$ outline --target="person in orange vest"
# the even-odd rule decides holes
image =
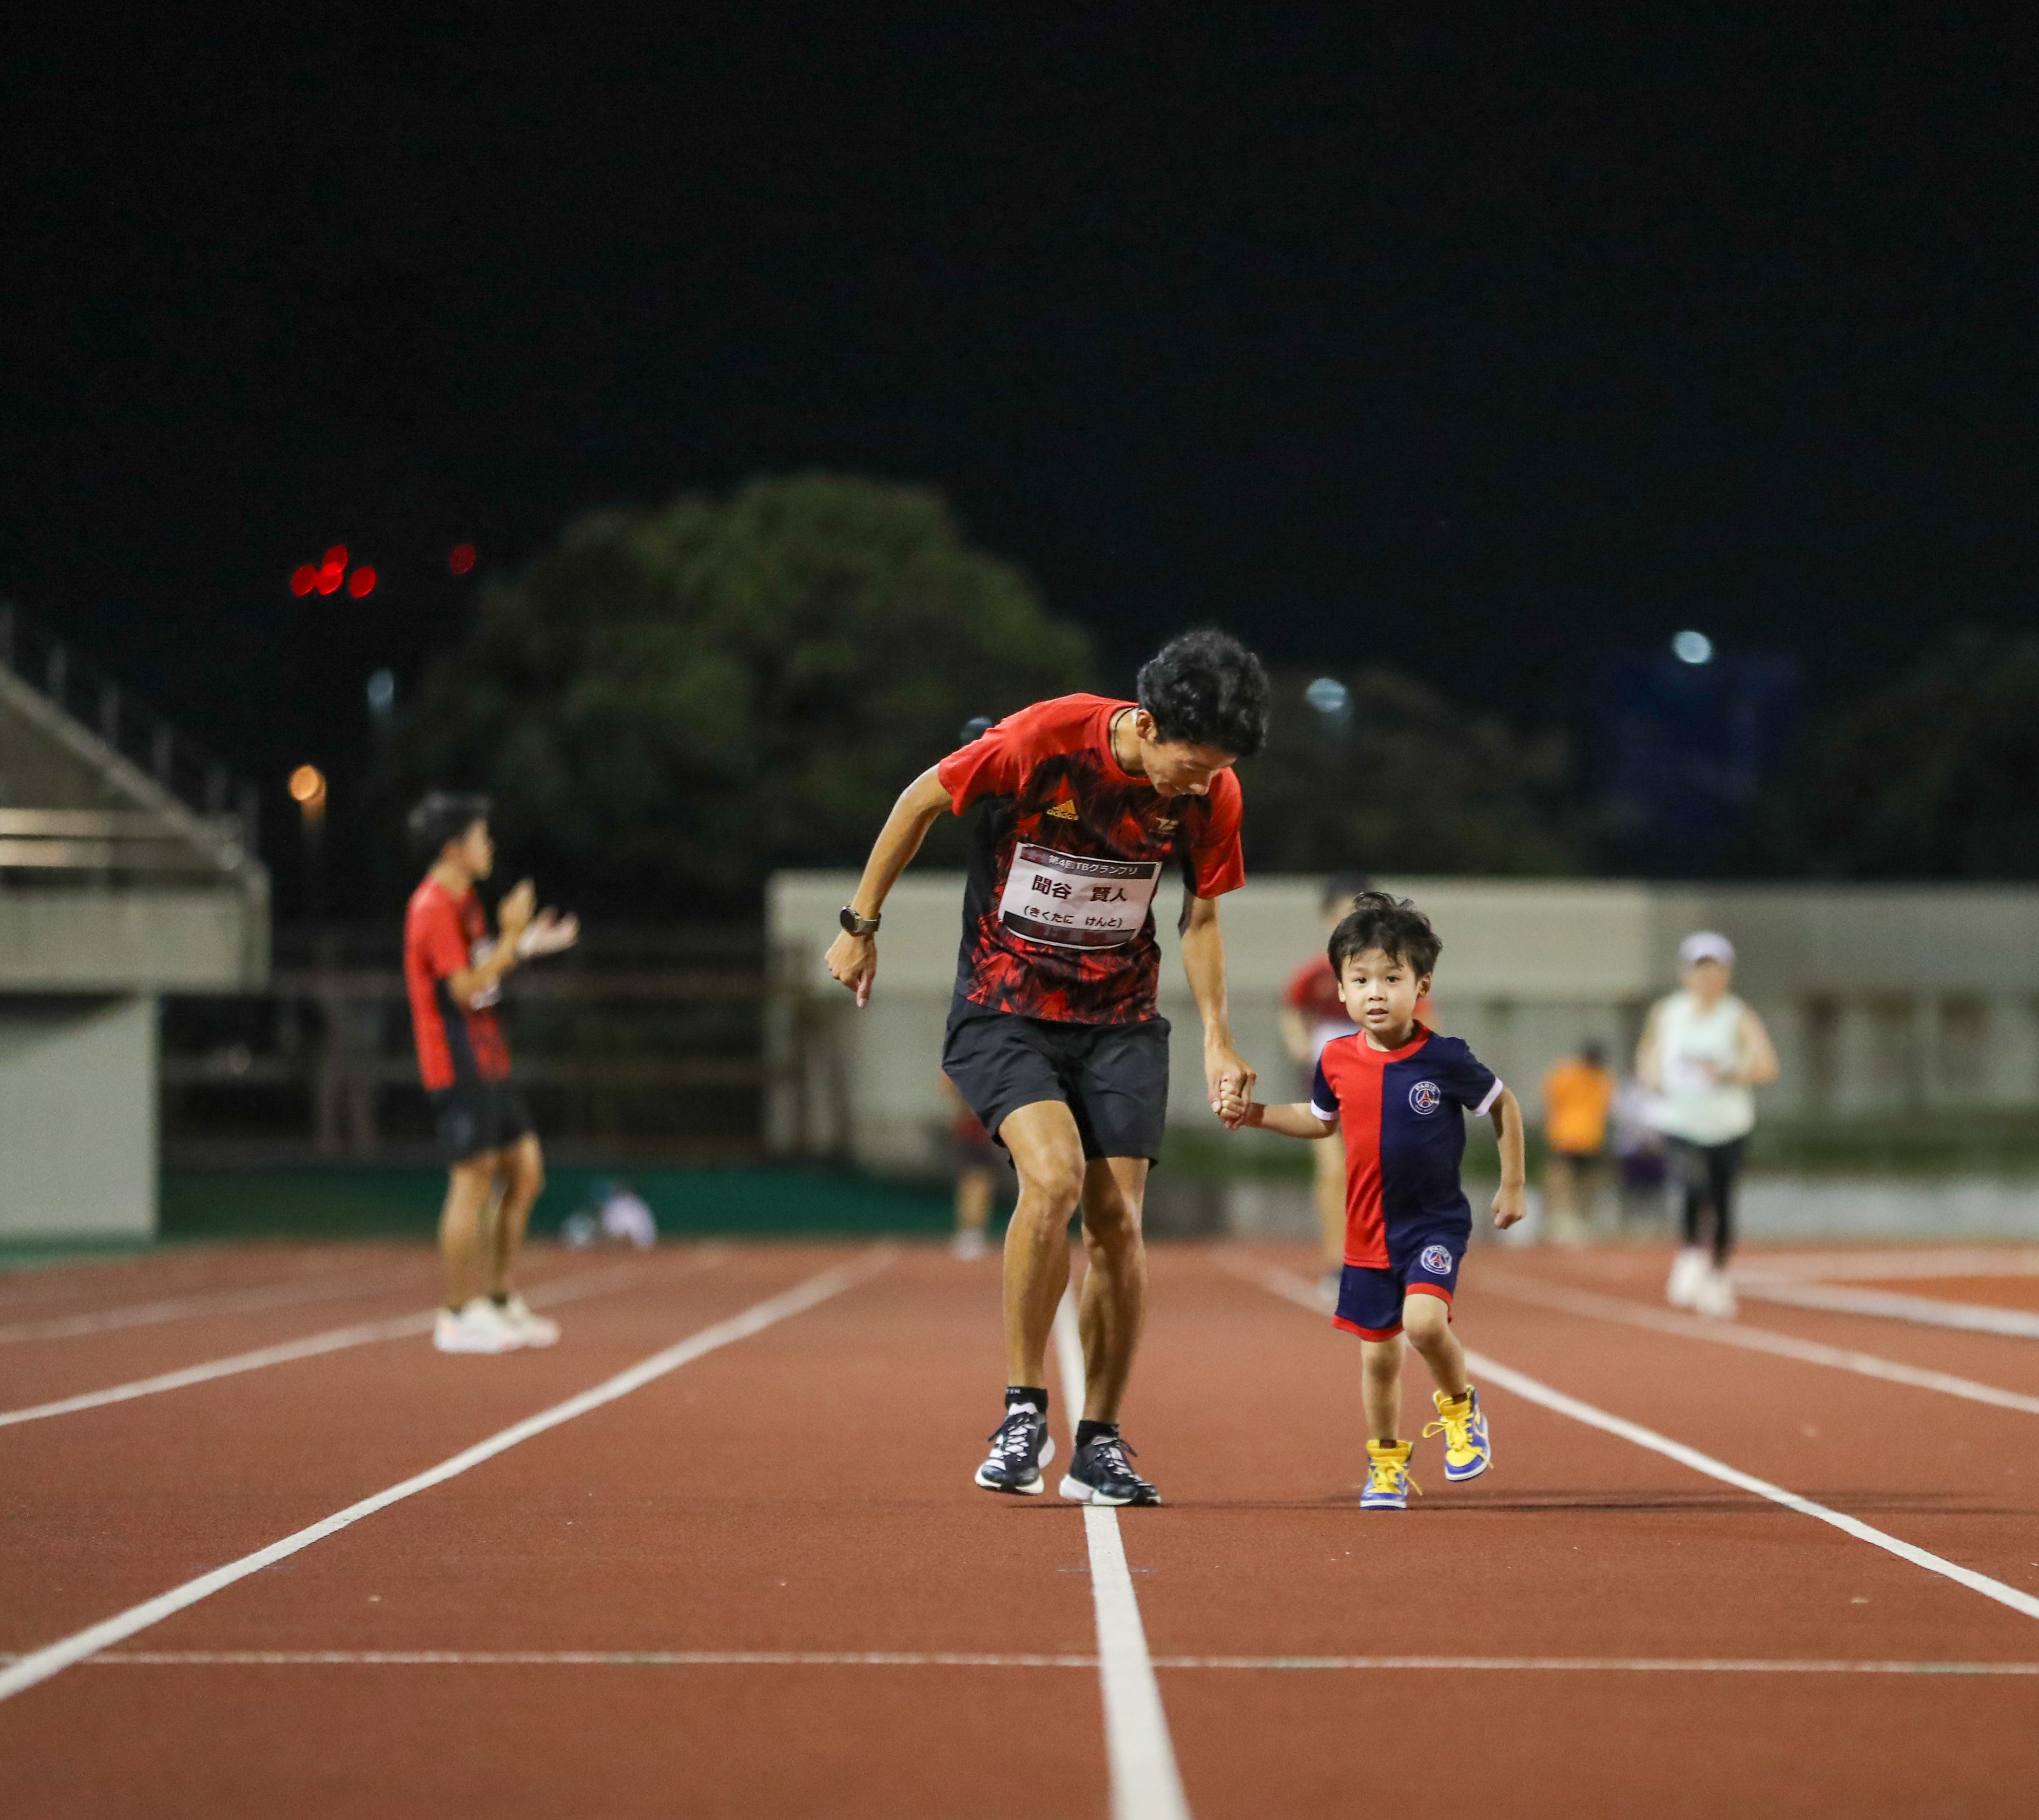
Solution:
[[[1585,1243],[1594,1226],[1603,1183],[1608,1119],[1619,1084],[1606,1065],[1604,1047],[1589,1040],[1575,1055],[1550,1069],[1542,1083],[1545,1143],[1544,1196],[1550,1237],[1561,1245]]]

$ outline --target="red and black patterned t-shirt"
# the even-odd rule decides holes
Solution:
[[[975,1005],[1043,1020],[1096,1024],[1141,1023],[1155,1017],[1159,960],[1152,905],[1164,871],[1178,869],[1198,896],[1211,899],[1243,884],[1240,785],[1229,768],[1214,776],[1207,796],[1161,797],[1145,779],[1125,772],[1111,750],[1112,720],[1134,704],[1089,695],[1070,695],[1016,712],[942,762],[937,772],[957,813],[985,804],[972,842],[957,983],[958,998]]]

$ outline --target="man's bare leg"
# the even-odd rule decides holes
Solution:
[[[1068,1225],[1083,1199],[1085,1170],[1080,1139],[1073,1115],[1063,1101],[1033,1102],[1005,1115],[997,1134],[1012,1156],[1019,1182],[1018,1201],[1006,1232],[1002,1258],[1007,1385],[1046,1386],[1046,1354],[1057,1305],[1068,1283],[1069,1268]]]
[[[448,1189],[440,1221],[439,1237],[449,1306],[458,1309],[481,1292],[488,1269],[484,1241],[485,1215],[501,1153],[488,1151],[454,1164],[450,1168]]]
[[[1088,1262],[1079,1306],[1086,1377],[1085,1420],[1116,1423],[1144,1324],[1147,1272],[1141,1222],[1149,1159],[1122,1157],[1091,1161],[1086,1167],[1083,1193],[1084,1235]]]
[[[511,1291],[531,1210],[545,1182],[542,1153],[537,1134],[529,1132],[499,1154],[503,1179],[502,1194],[490,1236],[488,1292],[493,1296]]]

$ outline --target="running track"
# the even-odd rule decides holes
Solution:
[[[1169,1505],[1105,1519],[1045,1499],[993,1499],[967,1480],[996,1414],[997,1271],[928,1250],[784,1245],[539,1260],[532,1273],[568,1328],[560,1348],[503,1359],[441,1359],[409,1328],[431,1294],[430,1259],[401,1248],[234,1248],[0,1279],[0,1412],[53,1409],[0,1430],[0,1811],[7,1815],[1906,1815],[2030,1814],[2039,1742],[2039,1342],[1780,1304],[1749,1304],[1734,1345],[1661,1316],[1654,1255],[1476,1253],[1460,1330],[1483,1358],[1499,1465],[1472,1487],[1445,1486],[1434,1440],[1418,1447],[1416,1510],[1361,1517],[1354,1347],[1293,1301],[1301,1256],[1273,1248],[1156,1248],[1152,1317],[1127,1431]],[[1901,1279],[1890,1289],[2029,1306],[2030,1284]],[[313,1538],[202,1596],[161,1597],[309,1529]],[[49,1652],[126,1613],[132,1632],[66,1666]],[[448,1464],[458,1468],[328,1533],[324,1521]]]

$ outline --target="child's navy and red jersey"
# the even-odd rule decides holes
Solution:
[[[1145,779],[1125,772],[1111,748],[1111,722],[1134,703],[1077,694],[1037,704],[1010,716],[942,762],[937,773],[959,815],[978,802],[985,807],[972,840],[956,990],[960,1002],[1048,1021],[1116,1026],[1154,1020],[1160,963],[1151,907],[1164,869],[1179,868],[1197,895],[1212,899],[1244,883],[1240,787],[1230,769],[1217,773],[1206,796],[1162,798]]]
[[[1459,1176],[1465,1142],[1464,1112],[1487,1113],[1500,1095],[1503,1085],[1460,1039],[1433,1034],[1419,1022],[1412,1040],[1392,1052],[1372,1048],[1362,1033],[1333,1039],[1320,1053],[1311,1096],[1311,1111],[1340,1126],[1347,1153],[1347,1220],[1344,1261],[1346,1265],[1382,1270],[1391,1267],[1391,1238],[1415,1229],[1470,1231],[1471,1210]]]
[[[405,921],[404,967],[422,1084],[429,1092],[510,1077],[511,1064],[492,1009],[462,1006],[456,1002],[447,985],[450,977],[476,964],[476,946],[487,941],[486,918],[473,888],[458,900],[428,876],[410,899]]]

